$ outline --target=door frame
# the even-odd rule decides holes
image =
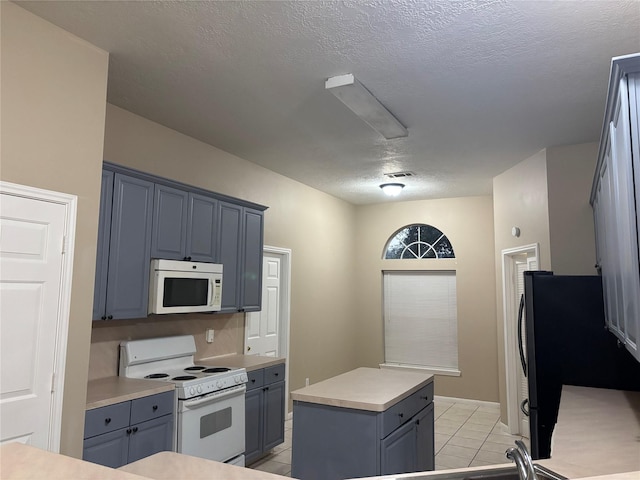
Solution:
[[[0,181],[0,192],[19,197],[59,204],[65,206],[65,229],[61,273],[61,278],[55,342],[55,354],[53,368],[52,393],[48,439],[48,450],[55,453],[59,453],[62,427],[62,416],[66,359],[70,311],[76,226],[77,206],[77,196],[4,181]]]
[[[518,373],[520,368],[518,348],[517,327],[511,319],[516,318],[519,305],[515,298],[516,285],[513,280],[515,271],[515,257],[525,254],[534,254],[540,266],[540,252],[539,243],[526,245],[502,250],[501,254],[502,272],[503,318],[503,326],[507,399],[507,426],[511,434],[516,434],[520,431],[518,412],[518,392],[520,385]]]
[[[285,367],[285,398],[285,408],[288,409],[289,399],[289,375],[290,367],[289,363],[290,339],[290,320],[291,298],[291,265],[292,249],[265,245],[263,247],[263,254],[268,254],[271,256],[278,256],[281,261],[281,290],[279,324],[279,337],[278,342],[279,356],[286,358]],[[288,418],[291,414],[285,412]]]

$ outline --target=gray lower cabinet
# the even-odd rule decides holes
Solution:
[[[221,201],[220,208],[218,251],[219,262],[223,264],[223,275],[224,275],[221,312],[259,311],[261,307],[263,231],[263,212],[250,208]]]
[[[284,442],[285,388],[284,376],[285,372],[285,364],[247,372],[249,378],[245,400],[246,415],[245,420],[245,463],[249,464],[264,456],[274,447]]]
[[[162,451],[169,451],[173,450],[174,408],[174,392],[167,392],[86,411],[83,453],[83,460],[115,468]]]
[[[345,408],[298,401],[294,401],[294,421],[291,477],[303,480],[336,480],[340,479],[434,470],[434,437],[433,384],[431,383],[382,412]]]
[[[118,173],[107,172],[103,175],[100,210],[99,233],[94,300],[93,320],[100,320],[142,318],[147,316],[153,198],[154,184],[150,182]]]

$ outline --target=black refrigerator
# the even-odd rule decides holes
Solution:
[[[558,414],[562,385],[570,385],[625,390],[640,391],[640,365],[623,346],[619,346],[616,337],[606,329],[603,298],[602,279],[598,276],[563,276],[544,271],[526,271],[524,275],[524,300],[522,304],[524,313],[519,320],[520,354],[528,384],[528,409],[530,429],[531,452],[533,459],[550,458],[551,438]],[[521,348],[524,341],[526,348]]]

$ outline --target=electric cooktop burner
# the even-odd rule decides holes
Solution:
[[[154,379],[165,378],[169,376],[168,374],[164,373],[156,373],[145,376],[144,378],[150,379]]]
[[[196,379],[198,377],[191,375],[185,375],[181,376],[174,377],[170,380],[181,381]]]
[[[230,368],[222,367],[213,367],[211,368],[205,368],[207,369],[203,370],[203,373],[217,373],[230,371]]]
[[[203,370],[207,367],[203,366],[191,366],[184,369],[186,371],[198,371]]]

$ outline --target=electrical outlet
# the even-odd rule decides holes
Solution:
[[[305,386],[309,386],[309,378],[305,378]]]
[[[214,329],[207,329],[206,332],[206,342],[209,343],[213,343],[214,339]]]

